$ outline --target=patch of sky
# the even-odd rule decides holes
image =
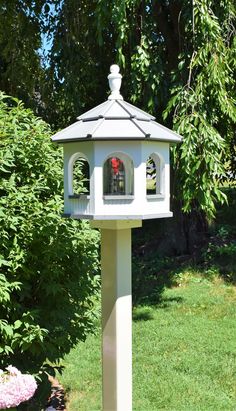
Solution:
[[[58,20],[57,17],[62,9],[64,0],[62,0],[58,2],[49,2],[44,5],[44,8],[42,12],[42,18],[44,25],[44,29],[42,30],[41,37],[41,46],[38,50],[38,51],[41,61],[42,66],[47,67],[49,66],[49,54],[53,44],[54,35],[53,30],[49,30],[50,23],[53,19],[53,24],[56,28]]]
[[[42,66],[47,67],[49,66],[49,54],[52,47],[53,41],[53,36],[49,37],[48,36],[48,35],[44,33],[42,34],[41,35],[41,46],[38,50]]]

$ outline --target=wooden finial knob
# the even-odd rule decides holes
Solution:
[[[123,98],[120,93],[120,91],[122,76],[119,72],[120,69],[119,66],[114,64],[115,65],[111,65],[110,69],[110,73],[108,76],[109,84],[111,92],[109,99],[118,99],[123,100]]]

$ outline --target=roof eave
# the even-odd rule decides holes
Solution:
[[[72,138],[64,138],[66,139],[60,138],[61,139],[52,138],[52,141],[58,144],[66,143],[92,141],[150,141],[163,142],[171,144],[176,144],[181,142],[182,138],[181,137],[173,139],[157,138],[153,137],[149,135],[138,137],[93,137],[90,135],[88,135],[84,137]]]

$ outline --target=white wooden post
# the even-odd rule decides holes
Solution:
[[[141,220],[127,221],[115,220],[113,221],[95,221],[91,223],[92,227],[101,228],[101,256],[102,278],[102,354],[103,376],[103,411],[132,411],[132,297],[131,274],[131,228],[142,226]]]

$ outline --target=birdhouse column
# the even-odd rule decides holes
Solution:
[[[101,258],[102,280],[102,355],[103,381],[103,411],[132,411],[132,293],[131,270],[131,229],[142,226],[142,220],[125,221],[121,220],[95,221],[91,222],[92,228],[101,228]]]

